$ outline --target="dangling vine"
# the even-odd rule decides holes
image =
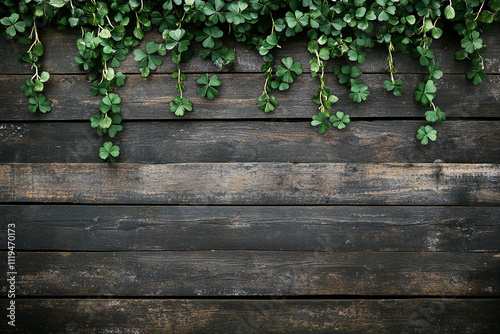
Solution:
[[[345,84],[350,91],[349,98],[359,103],[369,98],[369,89],[360,79],[361,73],[354,64],[329,68],[328,60],[346,57],[350,62],[365,63],[366,50],[379,43],[387,48],[388,79],[383,82],[384,88],[399,97],[403,92],[403,81],[395,76],[397,70],[393,55],[397,52],[414,56],[429,72],[416,87],[414,93],[415,100],[426,107],[425,116],[426,124],[417,129],[416,138],[424,145],[437,139],[437,131],[434,127],[446,119],[445,112],[435,104],[436,84],[443,74],[431,48],[432,41],[441,37],[444,25],[451,25],[462,38],[454,57],[459,60],[470,59],[471,67],[465,74],[477,86],[485,77],[483,53],[486,49],[480,36],[486,27],[499,19],[500,0],[290,0],[286,1],[270,0],[227,1],[219,0],[169,0],[165,1],[127,0],[100,1],[94,0],[4,0],[0,6],[0,21],[4,37],[29,45],[29,49],[20,56],[19,61],[30,65],[34,72],[20,88],[28,98],[30,112],[46,113],[52,109],[52,103],[43,93],[45,84],[50,78],[49,73],[41,70],[44,45],[39,36],[40,26],[50,24],[62,29],[79,29],[81,37],[75,41],[80,55],[75,59],[80,69],[86,71],[91,82],[90,94],[102,96],[98,114],[90,117],[90,124],[99,134],[111,138],[100,148],[99,157],[110,162],[115,161],[121,150],[110,141],[123,129],[121,122],[121,99],[116,89],[126,84],[126,76],[118,70],[120,64],[132,51],[140,74],[146,78],[163,63],[163,57],[170,53],[175,68],[171,75],[176,81],[175,91],[169,110],[179,117],[194,109],[184,85],[187,76],[182,72],[182,64],[192,57],[191,47],[193,40],[203,46],[198,56],[203,59],[209,58],[219,68],[231,66],[235,58],[235,50],[223,44],[222,36],[229,36],[255,50],[263,57],[263,92],[256,100],[257,108],[270,113],[279,105],[272,93],[275,89],[286,90],[302,72],[301,64],[288,57],[277,61],[273,53],[288,39],[304,33],[309,39],[307,49],[311,54],[310,67],[312,76],[318,78],[319,86],[313,100],[318,106],[311,123],[322,134],[332,125],[338,129],[344,129],[351,119],[342,111],[330,111],[339,98],[328,88],[325,73],[332,70],[341,84]],[[217,76],[202,75],[196,82],[201,85],[196,92],[202,96],[211,99],[217,96],[220,83]],[[153,27],[161,33],[164,42],[148,41],[145,50],[137,49],[139,43]]]

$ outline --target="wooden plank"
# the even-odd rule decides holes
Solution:
[[[350,205],[500,205],[500,164],[368,164],[356,163],[350,164],[340,163],[336,164],[322,163],[311,164],[277,163],[226,163],[138,164],[47,164],[37,163],[33,164],[0,164],[0,202],[28,202],[124,204],[253,205],[261,204],[272,205],[319,205],[323,204]]]
[[[80,31],[59,31],[53,28],[42,28],[40,32],[41,40],[46,48],[42,67],[52,73],[81,73],[74,59],[78,54],[75,41],[80,37]],[[199,43],[193,42],[192,49],[195,55],[191,60],[183,65],[183,70],[187,73],[214,72],[260,72],[263,61],[256,51],[247,50],[244,44],[229,40],[224,41],[226,45],[235,49],[236,57],[234,64],[229,68],[221,70],[216,67],[209,61],[201,60],[196,56],[201,49]],[[453,32],[447,31],[441,39],[433,42],[431,48],[434,52],[436,61],[440,61],[440,67],[447,73],[458,73],[463,74],[470,65],[468,61],[455,61],[454,52],[460,48],[460,38]],[[17,59],[28,47],[19,45],[15,41],[0,39],[0,54],[4,55],[0,61],[0,74],[32,73],[28,66],[18,64]],[[492,30],[486,32],[481,36],[488,49],[483,55],[487,72],[500,74],[500,47],[498,42],[499,26],[495,25]],[[307,39],[303,37],[296,37],[286,42],[280,43],[283,47],[276,52],[276,59],[292,56],[295,61],[300,61],[305,69],[309,72],[309,61],[312,57],[307,50]],[[378,45],[373,49],[368,50],[366,63],[357,65],[364,73],[384,73],[388,70],[387,60],[387,50],[383,45]],[[395,63],[400,73],[425,73],[427,69],[420,66],[417,61],[409,56],[395,53]],[[118,69],[125,73],[138,73],[138,66],[130,54]],[[170,53],[164,58],[164,64],[158,67],[157,72],[162,73],[171,73],[175,65],[170,61]],[[150,32],[139,47],[145,50],[145,42],[152,40],[159,42],[163,41],[159,33]],[[347,63],[343,60],[336,60],[335,63]],[[327,69],[331,71],[331,66]]]
[[[428,299],[326,300],[269,299],[249,300],[179,300],[109,299],[16,299],[16,329],[23,333],[62,332],[87,333],[268,333],[419,333],[493,333],[499,328],[500,299],[459,299],[437,298]],[[0,326],[5,333],[12,330],[4,320]],[[6,310],[8,301],[1,300],[2,309]]]
[[[459,296],[498,296],[500,292],[500,254],[480,253],[417,252],[342,252],[288,251],[233,251],[209,251],[119,252],[18,252],[16,257],[17,283],[16,296],[127,296],[154,296],[158,297],[177,296],[206,296],[327,295],[398,296],[405,295],[420,296],[424,295],[439,296],[444,293]],[[6,267],[7,253],[1,252],[2,262]],[[5,293],[7,284],[5,280],[0,287]]]
[[[232,74],[218,74],[222,83],[218,97],[213,100],[203,99],[195,93],[197,88],[197,74],[188,75],[185,96],[189,97],[194,105],[194,110],[181,118],[177,117],[170,111],[169,104],[175,93],[175,80],[168,75],[155,74],[146,79],[136,75],[129,75],[125,86],[117,90],[122,99],[122,113],[125,120],[163,119],[265,119],[288,118],[309,119],[317,112],[317,105],[312,102],[312,97],[316,92],[318,81],[307,74],[300,76],[287,92],[277,91],[273,94],[280,103],[273,113],[265,113],[257,108],[257,98],[262,92],[264,77],[259,74]],[[90,85],[82,74],[69,76],[53,75],[46,87],[46,96],[53,101],[53,110],[46,114],[33,114],[28,111],[28,100],[18,88],[26,80],[25,76],[0,76],[0,120],[88,120],[91,115],[98,112],[100,98],[92,96],[89,91]],[[354,119],[360,117],[422,118],[428,108],[414,102],[413,91],[419,81],[423,80],[423,75],[417,74],[400,75],[404,82],[405,93],[399,98],[383,89],[383,83],[388,77],[384,74],[368,74],[361,77],[371,90],[367,100],[359,105],[348,98],[349,90],[339,84],[333,75],[329,75],[327,84],[340,99],[333,110],[342,110],[351,115]],[[450,117],[479,117],[483,118],[500,117],[500,97],[498,87],[500,83],[500,75],[489,75],[481,86],[474,86],[466,80],[465,75],[446,75],[437,83],[438,91],[435,102]]]
[[[414,138],[417,130],[423,123],[419,121],[392,121],[352,122],[347,129],[340,131],[333,129],[322,135],[308,122],[267,121],[215,122],[210,121],[172,122],[124,122],[124,130],[112,141],[119,144],[122,153],[121,162],[134,163],[237,162],[412,162],[430,163],[438,159],[447,162],[500,163],[500,121],[448,121],[436,127],[438,131],[438,140],[425,147]],[[0,163],[18,162],[23,163],[48,162],[85,163],[101,161],[98,153],[103,141],[90,126],[89,122],[74,123],[45,122],[41,123],[0,123],[0,139],[3,143],[0,149]]]
[[[15,224],[17,250],[102,251],[217,250],[251,250],[345,252],[371,251],[384,252],[500,252],[500,207],[383,207],[357,206],[353,207],[253,206],[171,206],[167,207],[149,206],[26,205],[0,206],[0,215],[3,219],[0,229],[0,249],[7,250],[7,224]]]

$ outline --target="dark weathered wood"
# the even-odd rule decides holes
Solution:
[[[306,74],[299,76],[289,91],[272,93],[280,103],[273,113],[265,113],[257,108],[257,97],[262,93],[264,78],[259,74],[218,74],[222,83],[219,96],[213,100],[205,99],[196,94],[198,74],[188,75],[186,96],[193,102],[194,110],[181,118],[174,115],[170,110],[169,104],[175,93],[175,81],[170,75],[154,75],[146,79],[136,75],[129,75],[125,86],[117,90],[122,99],[122,112],[124,119],[131,120],[166,119],[248,119],[261,118],[265,119],[288,118],[310,119],[317,111],[317,105],[312,102],[312,97],[316,92],[318,81]],[[0,76],[0,120],[88,120],[90,116],[98,112],[100,98],[92,96],[89,91],[90,85],[83,75],[60,76],[53,75],[51,81],[46,84],[46,96],[53,101],[53,110],[46,114],[33,114],[27,110],[28,100],[18,87],[24,82],[25,76]],[[423,120],[425,111],[430,109],[414,102],[413,92],[418,82],[424,79],[422,74],[409,74],[400,76],[404,81],[405,92],[402,97],[397,97],[383,89],[383,83],[387,76],[382,74],[368,74],[361,77],[370,89],[370,94],[365,102],[358,104],[348,99],[349,90],[337,82],[333,75],[328,75],[328,85],[340,99],[332,110],[343,110],[354,118],[363,117],[419,118]],[[450,117],[500,117],[500,97],[498,87],[500,83],[500,75],[489,75],[481,86],[473,86],[463,75],[446,75],[437,83],[438,91],[435,102]]]
[[[112,141],[119,144],[122,153],[121,162],[134,163],[236,162],[418,162],[429,163],[439,159],[446,162],[500,163],[500,121],[448,121],[436,127],[439,132],[437,141],[425,147],[415,139],[416,130],[426,122],[416,121],[392,121],[352,122],[347,129],[340,131],[333,129],[322,135],[307,121],[301,122],[274,121],[220,122],[124,122],[124,130]],[[0,149],[0,163],[19,162],[23,163],[50,162],[84,163],[101,161],[98,153],[103,141],[90,126],[89,122],[69,123],[46,122],[42,123],[0,123],[0,139],[3,143]]]
[[[16,265],[19,269],[16,278],[16,296],[98,296],[102,295],[123,296],[228,296],[291,295],[367,295],[384,296],[415,295],[498,296],[500,292],[500,256],[490,253],[404,252],[343,252],[287,251],[209,251],[119,252],[17,252]],[[4,269],[7,261],[7,252],[1,252]],[[6,295],[6,280],[1,283],[2,294]]]
[[[459,299],[437,298],[427,299],[325,300],[269,299],[247,300],[180,300],[106,299],[21,299],[16,301],[17,311],[16,329],[24,333],[67,333],[261,333],[407,333],[488,333],[493,333],[500,327],[500,299]],[[2,321],[1,328],[4,333],[11,331],[6,321]],[[1,300],[0,304],[5,311],[7,307],[7,300]]]
[[[38,164],[0,164],[0,202],[36,202],[122,204],[181,204],[202,205],[245,204],[290,205],[294,204],[403,205],[500,205],[500,165],[492,164],[339,164],[319,163],[315,164],[271,163],[245,163],[121,164]]]
[[[500,252],[500,207],[372,207],[358,206],[352,207],[252,206],[220,207],[216,206],[200,207],[180,206],[160,207],[156,206],[136,207],[127,206],[19,205],[0,205],[0,215],[3,219],[0,229],[0,249],[7,250],[7,224],[14,223],[17,236],[16,250],[106,251],[177,250],[282,250],[330,252],[375,251],[389,252],[408,251],[419,252],[432,251],[461,252]]]
[[[43,63],[44,69],[54,73],[76,73],[80,72],[74,58],[79,55],[76,46],[76,41],[80,36],[80,31],[59,31],[53,28],[40,29],[41,40],[46,47]],[[199,44],[193,42],[192,49],[196,55],[182,66],[184,71],[188,73],[211,72],[260,72],[263,61],[256,51],[246,50],[244,43],[237,43],[233,40],[226,40],[226,44],[236,50],[236,61],[230,68],[221,70],[216,67],[209,61],[200,59],[196,56],[201,49]],[[471,63],[465,61],[455,61],[454,52],[460,48],[460,38],[453,32],[447,32],[441,39],[434,42],[431,47],[435,54],[435,59],[440,62],[441,68],[447,73],[464,73]],[[28,66],[18,64],[17,59],[28,47],[20,45],[13,41],[2,39],[0,43],[0,52],[3,56],[0,60],[0,74],[31,73]],[[296,37],[286,42],[280,43],[283,47],[276,52],[276,59],[292,56],[295,61],[300,61],[305,69],[309,71],[309,61],[312,57],[307,50],[307,39],[303,37]],[[497,37],[500,32],[500,28],[497,24],[492,30],[484,33],[482,37],[485,45],[489,48],[484,54],[487,73],[500,73],[500,48]],[[366,63],[357,65],[363,72],[384,73],[388,70],[387,57],[387,48],[378,44],[374,49],[369,50]],[[400,73],[425,73],[426,69],[420,66],[417,61],[409,56],[395,53],[395,59],[396,65]],[[138,73],[138,66],[130,54],[119,69],[127,73]],[[157,72],[164,73],[169,73],[175,68],[170,59],[170,53],[164,58],[164,64],[158,67]],[[145,50],[145,43],[150,40],[163,41],[159,33],[150,32],[139,47]],[[328,70],[331,71],[334,62],[329,62]],[[343,60],[335,60],[336,64],[347,63]]]

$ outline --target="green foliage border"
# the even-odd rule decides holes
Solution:
[[[476,86],[485,78],[483,53],[486,49],[480,36],[483,31],[500,19],[500,0],[328,0],[293,0],[287,1],[265,0],[234,1],[212,0],[170,0],[166,1],[122,0],[102,1],[90,0],[4,0],[0,6],[0,26],[3,36],[30,46],[20,57],[19,61],[30,65],[34,72],[20,88],[28,98],[30,111],[45,113],[51,111],[51,102],[44,94],[45,83],[50,80],[50,74],[42,69],[42,60],[45,48],[39,37],[38,29],[49,24],[55,25],[60,29],[79,29],[82,36],[76,40],[80,55],[75,60],[91,82],[90,93],[102,96],[98,114],[91,117],[91,125],[101,135],[113,138],[122,130],[121,98],[114,90],[126,83],[126,75],[117,70],[128,54],[133,53],[142,76],[146,77],[164,62],[162,58],[169,53],[177,68],[171,75],[177,80],[175,88],[178,92],[170,104],[170,110],[178,116],[194,109],[191,101],[184,96],[186,75],[182,72],[182,64],[194,56],[190,46],[195,42],[200,43],[203,48],[199,55],[202,59],[211,59],[214,65],[220,68],[231,66],[235,58],[234,50],[224,45],[224,36],[230,36],[260,54],[265,62],[262,68],[265,80],[262,94],[256,100],[258,108],[266,112],[272,112],[279,103],[272,94],[274,90],[287,90],[302,71],[301,65],[289,57],[276,62],[274,52],[288,39],[303,33],[310,39],[307,47],[312,56],[310,62],[311,74],[320,81],[313,101],[318,104],[318,114],[313,116],[312,124],[322,134],[332,125],[339,130],[345,128],[351,119],[341,111],[329,113],[338,99],[327,85],[325,74],[328,59],[347,57],[351,62],[363,63],[366,59],[366,50],[379,43],[387,48],[388,79],[383,82],[384,88],[399,97],[403,92],[403,81],[399,78],[392,54],[398,52],[416,57],[428,73],[414,90],[415,100],[430,109],[425,112],[426,125],[420,126],[415,137],[423,146],[437,139],[435,124],[446,120],[445,112],[435,105],[436,83],[443,75],[431,49],[432,41],[441,37],[445,25],[452,26],[462,39],[455,56],[458,60],[470,59],[471,67],[465,74]],[[362,73],[353,64],[332,69],[340,82],[350,89],[349,98],[359,103],[367,99],[370,92],[360,79]],[[204,74],[196,81],[200,86],[196,93],[210,99],[216,98],[221,84],[217,77]],[[109,162],[115,161],[121,151],[108,139],[100,149],[99,156]],[[165,43],[147,42],[145,51],[137,48],[145,33],[158,28]]]

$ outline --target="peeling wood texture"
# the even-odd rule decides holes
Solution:
[[[0,266],[7,269],[9,229],[16,228],[16,329],[22,333],[495,333],[500,326],[500,45],[498,25],[483,34],[486,77],[483,84],[475,87],[464,77],[470,62],[453,60],[461,38],[449,33],[431,45],[443,74],[435,101],[449,119],[436,127],[439,139],[425,147],[415,142],[416,129],[425,123],[425,108],[414,101],[413,89],[427,71],[408,55],[395,54],[397,77],[404,81],[404,95],[398,98],[382,88],[387,77],[387,50],[380,46],[368,51],[367,62],[358,66],[371,93],[361,105],[348,100],[348,89],[337,83],[332,66],[347,64],[345,59],[327,62],[327,84],[341,100],[334,106],[350,114],[352,122],[346,129],[321,135],[309,124],[318,107],[311,100],[319,81],[310,76],[306,39],[291,39],[278,51],[277,60],[292,55],[305,71],[287,93],[274,92],[279,104],[273,113],[263,113],[255,105],[264,83],[259,55],[228,39],[225,43],[236,48],[236,62],[223,71],[196,57],[184,64],[187,93],[195,109],[180,119],[170,112],[169,103],[175,93],[175,83],[170,74],[174,67],[168,59],[148,78],[141,78],[137,64],[130,54],[118,70],[127,74],[127,84],[119,90],[125,129],[113,140],[122,151],[118,164],[103,164],[97,154],[102,141],[90,127],[89,118],[99,112],[99,98],[89,94],[90,84],[75,62],[77,34],[49,28],[40,29],[40,37],[46,47],[42,68],[52,74],[45,91],[53,103],[50,114],[30,114],[26,97],[18,88],[32,71],[16,61],[25,46],[0,40]],[[219,96],[210,102],[195,95],[197,77],[204,73],[217,73],[222,83]],[[7,280],[0,282],[0,308],[7,310]],[[0,332],[10,333],[4,312]],[[158,33],[150,32],[145,40],[160,39]]]

